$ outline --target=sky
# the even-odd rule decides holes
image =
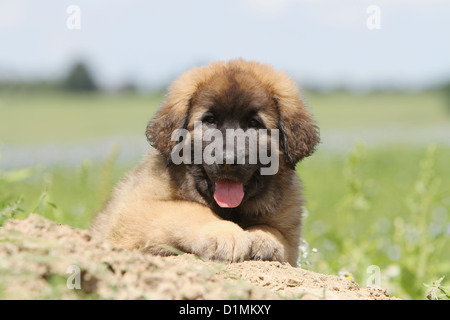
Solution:
[[[117,87],[128,81],[142,87],[156,87],[164,85],[180,73],[192,67],[216,60],[227,60],[240,57],[272,64],[275,68],[287,71],[299,83],[323,87],[349,86],[356,88],[387,87],[422,88],[450,81],[450,0],[266,0],[167,0],[163,1],[123,0],[0,0],[0,78],[17,80],[38,79],[56,79],[64,76],[74,61],[81,59],[88,63],[100,84],[107,88]],[[72,5],[79,9],[77,14],[69,10]]]

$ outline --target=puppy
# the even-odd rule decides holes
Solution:
[[[319,140],[319,131],[300,96],[295,83],[284,73],[275,70],[269,65],[240,59],[227,62],[214,62],[207,66],[193,69],[181,75],[172,85],[166,98],[146,129],[146,135],[152,147],[139,166],[129,173],[116,187],[110,200],[96,216],[93,225],[94,233],[114,245],[129,249],[138,249],[152,254],[165,255],[173,254],[173,248],[209,259],[231,262],[247,260],[274,260],[297,265],[303,200],[295,166],[299,161],[313,153]],[[220,139],[220,134],[226,136],[230,131],[246,135],[242,146],[226,148],[227,137]],[[265,146],[273,161],[269,165],[260,152]],[[212,152],[206,152],[213,142],[217,148]],[[255,141],[261,149],[256,148],[257,156],[253,157]],[[205,138],[206,132],[211,132],[209,139]],[[240,139],[238,134],[231,139]]]

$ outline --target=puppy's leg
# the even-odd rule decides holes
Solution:
[[[252,239],[252,246],[250,256],[251,259],[258,260],[268,260],[273,261],[288,262],[292,265],[296,265],[295,257],[290,257],[290,253],[292,250],[291,246],[279,230],[267,225],[256,225],[247,229]]]
[[[114,244],[129,249],[139,249],[154,254],[170,254],[166,246],[174,247],[179,250],[195,254],[205,258],[229,262],[242,261],[249,258],[251,245],[250,235],[235,223],[223,220],[206,207],[195,203],[183,201],[148,201],[138,200],[130,201],[111,217],[106,238]]]

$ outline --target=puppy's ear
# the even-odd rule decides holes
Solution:
[[[192,102],[194,96],[202,84],[207,82],[218,69],[223,68],[224,62],[215,62],[206,67],[200,67],[194,68],[180,75],[172,84],[170,88],[169,93],[154,117],[147,126],[146,133],[147,138],[152,146],[158,150],[169,159],[172,150],[178,142],[171,140],[172,133],[177,129],[186,129],[189,122]]]
[[[287,163],[293,168],[299,161],[313,153],[319,141],[319,130],[301,98],[297,85],[284,71],[276,71],[272,66],[255,62],[248,62],[246,68],[267,88],[273,99],[278,112],[278,124],[280,143],[280,148],[283,153]]]
[[[148,124],[146,130],[146,136],[151,146],[159,150],[168,160],[171,153],[177,142],[171,140],[172,134],[176,129],[186,129],[189,120],[190,108],[190,101],[192,100],[174,102],[170,95],[163,103],[161,107],[157,112],[153,119]]]
[[[316,145],[320,142],[319,130],[300,97],[296,96],[288,99],[275,97],[274,100],[277,106],[278,112],[278,127],[280,131],[280,146],[289,165],[294,168],[297,163],[304,158],[310,156],[315,150]]]

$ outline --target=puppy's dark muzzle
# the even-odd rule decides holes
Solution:
[[[244,168],[245,164],[241,166],[238,162],[237,156],[237,152],[235,149],[235,152],[226,152],[222,160],[222,163],[218,163],[217,166],[218,170],[224,175],[229,174],[238,174],[240,170]]]
[[[218,164],[218,168],[219,167],[221,171],[226,172],[231,172],[236,170],[238,166],[238,164]]]

